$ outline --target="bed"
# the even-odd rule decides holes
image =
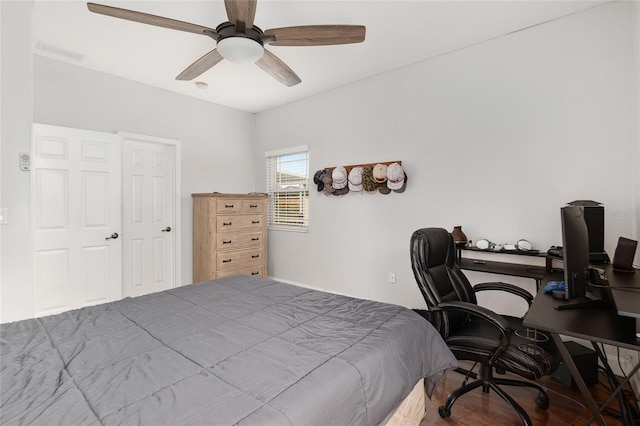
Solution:
[[[414,311],[398,306],[326,293],[266,279],[247,276],[234,276],[40,318],[0,325],[1,392],[0,424],[84,425],[371,425],[386,424],[400,405],[422,378],[428,395],[445,371],[455,367],[457,362],[433,327]]]

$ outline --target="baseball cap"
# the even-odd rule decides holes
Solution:
[[[379,193],[386,195],[390,193],[391,193],[391,189],[389,189],[386,185],[382,184],[378,184],[378,189]]]
[[[372,174],[373,170],[373,166],[367,166],[363,168],[362,181],[363,189],[369,192],[377,190],[377,183],[373,180],[373,176]]]
[[[377,163],[373,168],[372,175],[373,173],[373,180],[377,183],[382,183],[386,182],[387,178],[387,169],[388,169],[387,165],[381,163]]]
[[[343,189],[343,188],[347,187],[348,181],[347,177],[348,177],[346,170],[343,166],[339,166],[332,170],[332,186],[337,190]]]
[[[326,173],[325,170],[319,170],[315,172],[314,177],[314,182],[317,186],[317,191],[319,192],[323,190],[324,188],[324,183],[322,180],[323,175]]]
[[[353,167],[349,173],[348,178],[348,186],[351,191],[363,191],[363,168],[359,166]]]
[[[348,193],[349,191],[349,186],[345,186],[345,187],[340,189],[336,189],[333,194],[334,195],[338,196],[339,195],[343,195]]]
[[[407,183],[407,176],[405,171],[404,173],[404,177],[402,185],[399,189],[393,189],[394,192],[398,193],[402,193],[405,191]]]
[[[335,190],[335,189],[332,185],[332,180],[331,173],[327,172],[323,174],[322,181],[324,185],[323,191],[325,195],[329,195],[336,191]]]
[[[393,190],[397,190],[401,189],[404,184],[405,178],[405,174],[403,168],[397,163],[393,163],[388,166],[387,173],[387,179],[388,177],[387,184],[388,188]]]

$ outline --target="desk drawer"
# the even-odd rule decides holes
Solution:
[[[262,215],[218,215],[216,218],[216,228],[218,232],[225,232],[246,229],[250,230],[251,229],[261,230],[263,226],[263,219]]]
[[[252,232],[250,233],[220,233],[216,235],[216,251],[220,252],[240,249],[241,248],[260,248],[263,244],[263,237],[262,232]]]
[[[263,261],[263,248],[256,248],[258,249],[253,249],[237,251],[233,251],[222,253],[217,253],[216,258],[216,263],[217,265],[216,270],[226,270],[246,267],[252,265],[262,265]]]

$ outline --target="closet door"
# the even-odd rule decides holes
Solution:
[[[31,187],[33,251],[34,261],[34,315],[40,316],[119,299],[122,293],[121,278],[121,153],[118,135],[47,125],[33,124]]]
[[[179,281],[179,252],[177,248],[179,244],[179,192],[177,183],[178,173],[178,141],[167,139],[121,132],[123,155],[123,291],[124,297],[134,297],[175,287]]]

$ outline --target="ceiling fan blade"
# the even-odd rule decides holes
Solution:
[[[188,81],[193,79],[197,77],[207,71],[220,62],[223,58],[215,48],[197,60],[176,77],[176,80]]]
[[[254,24],[255,13],[256,13],[257,0],[225,0],[225,6],[229,22],[235,25],[237,21],[243,21],[246,28],[252,28]]]
[[[285,63],[272,53],[265,49],[264,54],[256,63],[258,66],[274,78],[288,87],[298,84],[302,81]]]
[[[297,26],[269,29],[263,32],[267,35],[275,36],[275,41],[268,44],[275,46],[308,46],[331,45],[357,43],[363,42],[365,38],[366,27],[359,25],[311,25],[309,26]]]
[[[109,6],[92,3],[87,3],[88,9],[92,12],[104,15],[132,21],[161,27],[193,33],[202,34],[206,31],[216,33],[214,29],[194,24],[172,19],[140,12]]]

